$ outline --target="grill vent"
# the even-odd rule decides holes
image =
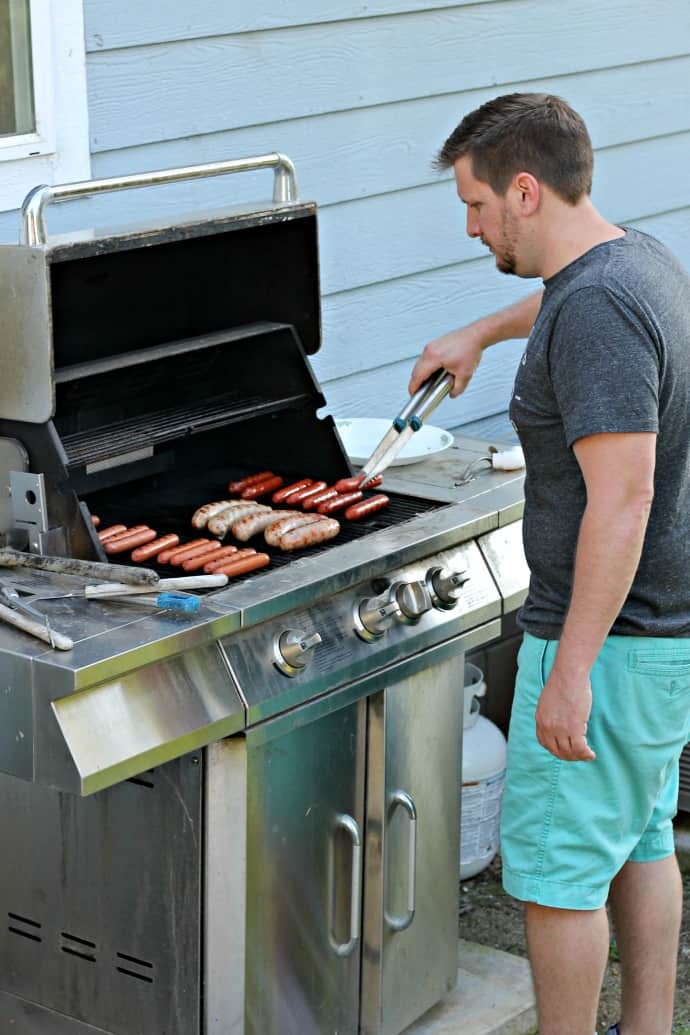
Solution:
[[[8,930],[12,933],[36,942],[42,942],[42,938],[38,933],[41,929],[42,925],[36,921],[8,911],[8,920],[9,918]],[[22,924],[30,929],[27,930],[19,926],[16,926]]]
[[[142,774],[136,777],[128,778],[125,782],[133,783],[133,784],[151,789],[153,789],[155,785],[152,780],[145,778],[150,774],[154,773],[156,769],[148,769],[145,774]]]
[[[117,953],[116,956],[123,963],[115,968],[118,972],[151,984],[155,981],[153,973],[154,966],[151,962],[142,960],[132,956],[122,953]],[[145,972],[141,972],[137,969],[132,968],[144,968]]]
[[[96,943],[65,932],[61,932],[61,938],[70,944],[60,946],[62,952],[78,957],[92,963],[96,963],[96,954],[95,956]]]

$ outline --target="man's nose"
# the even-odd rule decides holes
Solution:
[[[478,222],[474,213],[468,209],[466,223],[466,231],[468,236],[472,238],[480,236],[480,230]]]

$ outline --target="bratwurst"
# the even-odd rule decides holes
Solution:
[[[304,548],[325,542],[337,536],[340,530],[340,523],[334,519],[321,517],[306,525],[295,527],[283,533],[278,544],[280,549],[284,551],[290,551]]]

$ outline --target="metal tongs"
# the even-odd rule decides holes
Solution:
[[[32,591],[9,580],[5,580],[0,588],[0,619],[17,628],[47,643],[54,649],[71,650],[74,645],[70,638],[52,628],[47,617],[33,605],[32,601],[43,599]]]
[[[454,376],[444,369],[440,369],[431,376],[410,399],[393,421],[391,426],[361,470],[362,479],[360,487],[364,488],[375,477],[383,472],[393,461],[415,432],[421,428],[430,414],[435,410],[451,389],[454,381]]]

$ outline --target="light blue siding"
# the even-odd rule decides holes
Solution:
[[[150,0],[146,3],[136,0],[92,0],[85,13],[86,38],[89,49],[109,49],[175,40],[217,36],[300,25],[364,18],[390,14],[392,6],[395,13],[452,7],[491,2],[496,0],[394,0],[393,4],[388,0],[317,0],[256,0],[244,3],[230,0],[206,0],[205,4],[171,3],[167,0]]]
[[[687,0],[656,0],[652,7],[627,0],[433,0],[253,0],[253,4],[211,0],[84,0],[93,176],[100,177],[281,150],[297,165],[301,196],[318,201],[323,301],[323,348],[313,361],[334,414],[390,416],[401,406],[413,362],[426,341],[489,310],[516,300],[536,285],[497,274],[492,259],[464,234],[464,214],[450,179],[433,173],[429,162],[462,115],[496,94],[518,90],[543,90],[564,95],[586,118],[596,151],[594,201],[610,219],[635,225],[665,240],[690,270],[690,5]],[[72,225],[111,224],[152,217],[164,220],[270,195],[271,176],[266,173],[117,195],[51,211],[48,226],[59,231]],[[521,342],[506,342],[488,351],[464,397],[444,403],[434,420],[447,427],[466,426],[479,435],[509,436],[505,413]],[[0,240],[16,240],[17,214],[0,214]]]
[[[645,7],[628,0],[618,0],[603,7],[595,0],[570,0],[567,5],[567,28],[564,32],[564,5],[550,0],[503,0],[493,3],[210,38],[91,53],[89,57],[89,91],[93,151],[294,118],[512,82],[519,79],[549,77],[597,68],[680,56],[687,53],[690,33],[690,7],[685,0],[655,0],[653,18]]]

